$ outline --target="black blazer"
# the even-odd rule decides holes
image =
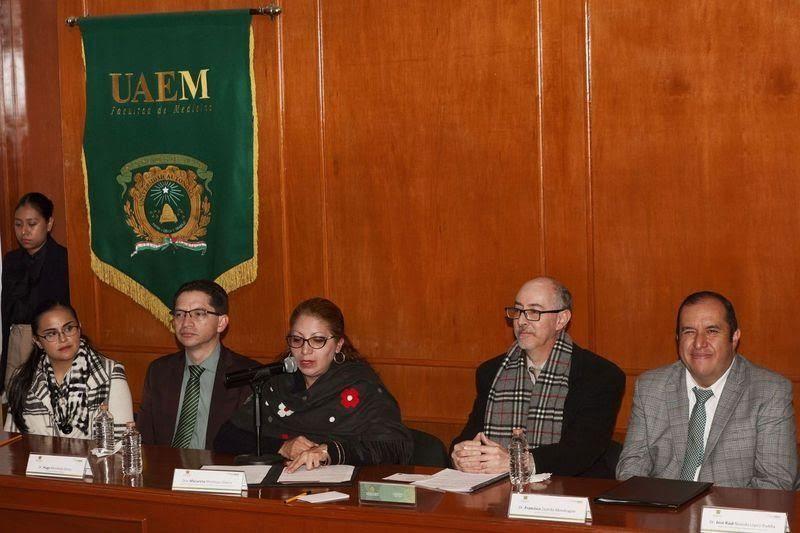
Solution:
[[[56,242],[52,237],[48,237],[44,246],[46,249],[41,273],[38,284],[33,288],[32,300],[31,304],[34,308],[44,301],[49,300],[57,300],[64,303],[70,304],[67,249]],[[8,296],[12,294],[11,287],[11,279],[16,279],[18,271],[26,268],[27,251],[20,247],[9,252],[4,256],[2,266],[2,308],[0,312],[2,316],[2,355],[0,359],[0,393],[4,388],[7,359],[7,350],[9,339],[9,331],[12,324],[11,319],[11,314],[13,307],[16,302]]]
[[[567,476],[606,477],[613,478],[614,473],[604,459],[604,454],[609,447],[625,387],[625,375],[615,364],[573,343],[573,348],[569,380],[569,390],[565,403],[561,438],[559,443],[538,447],[532,451],[537,471]],[[483,431],[487,399],[492,382],[506,354],[503,354],[481,364],[476,371],[477,396],[466,425],[459,436],[451,443],[451,450],[456,443],[471,439],[479,432]]]
[[[148,444],[171,445],[177,419],[185,362],[185,352],[181,351],[157,359],[150,364],[146,374],[142,398],[137,418],[137,425],[141,433],[143,443]],[[257,362],[234,352],[221,345],[219,362],[216,370],[206,435],[206,449],[210,449],[220,428],[245,401],[251,393],[250,387],[227,389],[224,385],[224,377],[226,373],[257,366]]]

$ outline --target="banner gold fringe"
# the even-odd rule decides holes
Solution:
[[[254,34],[252,24],[249,30],[249,64],[251,88],[251,104],[253,115],[253,200],[253,257],[223,273],[215,280],[229,293],[243,286],[254,282],[257,277],[258,267],[259,190],[258,170],[259,156],[258,133],[258,115],[256,101],[256,84],[254,68]]]

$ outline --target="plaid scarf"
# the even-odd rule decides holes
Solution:
[[[561,435],[565,402],[569,389],[569,376],[573,341],[566,332],[562,330],[550,354],[534,385],[527,369],[525,351],[515,342],[508,351],[498,370],[489,392],[484,422],[484,433],[491,439],[506,447],[510,444],[513,428],[526,428],[526,436],[531,449],[544,445],[559,443]]]
[[[54,422],[62,434],[70,435],[75,428],[81,435],[89,435],[89,411],[88,404],[87,383],[90,373],[103,368],[102,358],[98,355],[81,339],[79,348],[69,370],[60,385],[56,381],[53,369],[47,356],[41,358],[39,371],[45,375]],[[107,381],[100,386],[105,389],[98,391],[100,397],[107,398],[111,384]]]

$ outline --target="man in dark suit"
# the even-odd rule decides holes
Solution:
[[[456,468],[465,472],[501,473],[509,470],[508,446],[514,428],[525,428],[536,472],[546,472],[570,476],[613,477],[613,467],[606,458],[625,385],[625,376],[616,365],[574,343],[565,330],[571,318],[572,298],[567,288],[552,278],[536,278],[524,284],[517,294],[514,306],[506,308],[506,315],[512,324],[516,340],[507,353],[483,363],[476,371],[477,396],[466,426],[453,443],[451,457]]]
[[[175,296],[172,313],[176,338],[185,350],[159,358],[151,363],[147,371],[138,422],[144,443],[166,445],[183,448],[210,449],[219,429],[244,402],[251,392],[248,388],[225,389],[224,374],[258,365],[255,361],[235,353],[221,344],[220,337],[228,325],[228,295],[222,287],[210,280],[195,280],[180,286]]]

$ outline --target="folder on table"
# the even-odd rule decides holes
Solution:
[[[613,488],[594,498],[594,501],[598,503],[639,505],[669,508],[677,508],[708,490],[713,484],[709,482],[702,482],[635,476],[617,485]]]

